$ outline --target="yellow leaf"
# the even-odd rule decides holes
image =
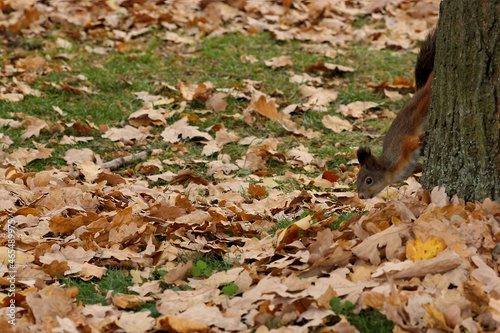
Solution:
[[[265,177],[262,182],[256,185],[266,186],[265,187],[269,189],[274,188],[280,185],[270,177]]]
[[[426,304],[422,305],[424,306],[426,313],[424,319],[428,324],[429,322],[430,327],[446,331],[453,331],[453,329],[449,327],[449,326],[446,321],[445,316],[437,310],[430,304]]]
[[[407,258],[413,261],[422,260],[427,260],[435,257],[446,248],[446,243],[440,238],[436,237],[432,237],[423,243],[419,236],[415,239],[409,240],[407,244],[406,250],[406,254]]]
[[[394,216],[392,216],[391,219],[391,224],[395,224],[401,222],[401,221],[398,217]]]

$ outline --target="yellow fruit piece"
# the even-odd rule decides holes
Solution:
[[[423,260],[427,260],[435,257],[446,248],[446,243],[440,238],[436,237],[432,237],[423,243],[419,236],[415,239],[409,240],[406,247],[406,257],[412,261]]]

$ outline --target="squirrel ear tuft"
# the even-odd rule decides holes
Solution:
[[[357,152],[357,156],[358,160],[361,165],[365,165],[366,164],[368,159],[372,158],[372,156],[373,156],[369,147],[363,146],[364,147],[360,147]]]
[[[367,168],[371,170],[382,170],[384,169],[376,157],[372,154],[370,148],[365,146],[358,148],[357,155],[357,157],[359,162],[362,167]]]

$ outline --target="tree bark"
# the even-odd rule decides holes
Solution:
[[[428,133],[426,137],[425,160],[422,181],[424,188],[431,189],[436,186],[445,186],[448,195],[456,194],[468,201],[481,201],[488,197],[494,200],[500,200],[500,30],[500,0],[444,0],[441,4],[437,31],[436,50],[428,127]]]

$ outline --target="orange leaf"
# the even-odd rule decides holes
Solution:
[[[393,82],[394,85],[401,85],[411,87],[413,86],[413,83],[409,81],[408,81],[401,77],[396,77]]]
[[[267,194],[267,190],[265,186],[255,185],[251,183],[249,184],[249,188],[248,190],[249,194],[260,199],[261,198],[266,194]]]
[[[325,171],[322,176],[322,178],[327,180],[331,182],[336,182],[340,177],[335,170],[331,171]]]
[[[279,120],[279,114],[278,114],[275,102],[272,100],[268,100],[266,96],[265,95],[261,95],[257,101],[253,100],[251,104],[252,104],[258,113],[264,116],[274,120]]]

